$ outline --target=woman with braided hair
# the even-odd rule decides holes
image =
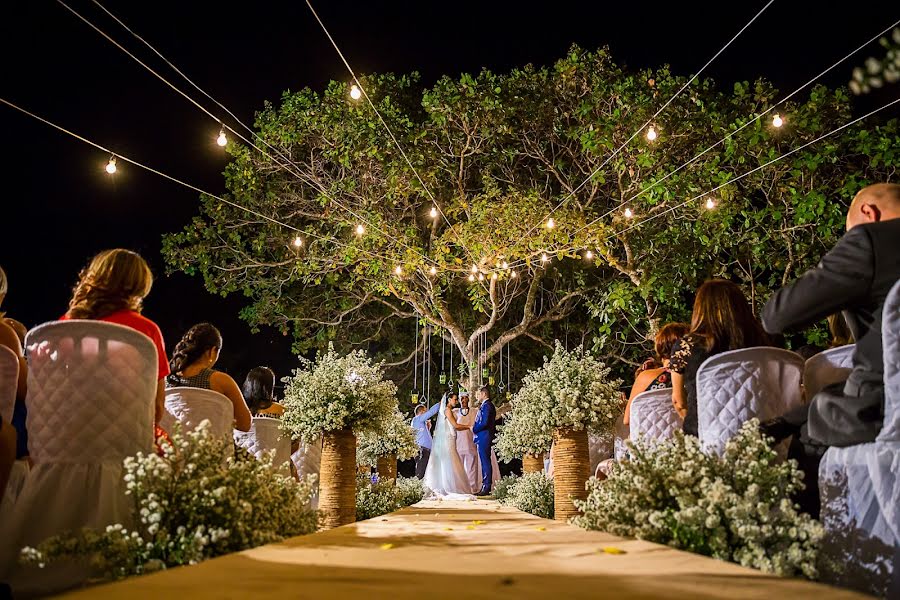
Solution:
[[[192,326],[176,346],[169,364],[171,373],[166,380],[167,387],[190,387],[208,389],[223,394],[232,402],[234,411],[234,428],[240,431],[249,431],[252,417],[241,391],[234,379],[224,372],[213,370],[213,366],[217,362],[222,345],[222,337],[217,328],[207,322]]]

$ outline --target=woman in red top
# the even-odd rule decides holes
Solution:
[[[149,294],[153,281],[153,276],[147,263],[139,254],[125,249],[113,249],[104,251],[95,256],[87,267],[81,271],[66,313],[61,319],[88,319],[120,324],[131,328],[149,337],[156,347],[158,362],[158,380],[155,403],[155,420],[157,425],[164,412],[165,389],[165,379],[170,372],[162,335],[158,326],[151,320],[141,315],[143,299]]]

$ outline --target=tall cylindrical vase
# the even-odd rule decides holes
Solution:
[[[523,471],[524,474],[543,471],[544,465],[543,453],[537,454],[526,454],[522,457]]]
[[[377,462],[377,469],[380,480],[388,479],[389,480],[396,480],[397,476],[397,459],[395,454],[386,455],[378,457]]]
[[[590,475],[590,462],[587,430],[576,431],[570,428],[561,428],[554,431],[554,492],[555,520],[565,521],[579,514],[574,504],[574,500],[586,500],[587,492],[585,488],[586,482]]]
[[[323,440],[319,481],[319,501],[320,525],[324,528],[328,529],[356,522],[356,439],[351,429],[343,429],[337,431],[325,432]]]

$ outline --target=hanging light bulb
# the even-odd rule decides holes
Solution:
[[[779,128],[783,126],[784,122],[783,118],[778,114],[774,114],[772,121],[772,125],[777,128]]]
[[[591,250],[587,250],[585,253],[585,258],[588,260],[592,260],[593,258],[593,253]]]
[[[632,218],[634,215],[633,211],[629,208],[625,208],[624,212],[624,216],[627,218]]]
[[[543,253],[541,257],[541,261],[544,262],[548,262],[550,259],[546,253]]]
[[[296,248],[302,247],[303,243],[302,239],[299,235],[294,239],[293,244]]]
[[[430,214],[431,218],[436,218],[438,215],[438,211],[436,206],[432,206],[430,210]]]
[[[471,268],[471,272],[473,273],[477,273],[478,272],[478,268],[477,265],[473,264]]]
[[[547,219],[546,226],[549,229],[553,229],[555,226],[555,222],[553,218],[552,217]]]
[[[706,208],[710,210],[714,209],[716,207],[716,203],[715,201],[712,197],[708,197],[705,203]]]
[[[479,273],[478,278],[479,281],[484,281],[485,278],[483,273]]]
[[[436,275],[437,271],[437,269],[435,266],[431,266],[429,270],[430,274],[432,275]]]
[[[224,125],[223,125],[217,138],[216,142],[218,146],[222,147],[226,146],[227,142],[227,138],[225,129]]]
[[[350,93],[350,97],[354,100],[359,100],[362,95],[362,90],[355,84],[351,86]]]
[[[648,141],[653,141],[657,139],[658,135],[653,125],[650,125],[646,133],[646,137]]]
[[[111,156],[105,168],[106,172],[111,175],[117,172],[117,166],[116,164],[117,160],[115,156]]]
[[[470,282],[474,282],[475,280],[475,276],[474,274],[470,274],[468,277],[468,279]]]
[[[492,280],[496,280],[498,277],[497,273],[495,272],[496,273],[492,273],[491,278]]]
[[[358,236],[362,236],[365,232],[365,228],[362,224],[358,224],[356,227],[355,231]]]
[[[505,270],[509,269],[509,265],[507,261],[503,261],[501,264],[501,268]]]
[[[514,269],[513,271],[511,271],[510,276],[511,278],[515,278],[517,277],[517,273]]]
[[[403,273],[402,267],[398,265],[395,269],[394,271],[397,276],[401,276]]]

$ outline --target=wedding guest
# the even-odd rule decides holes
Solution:
[[[696,375],[700,366],[707,358],[727,351],[770,344],[770,340],[754,315],[741,289],[734,283],[724,280],[708,280],[698,290],[694,302],[690,332],[680,339],[673,348],[670,358],[669,368],[672,374],[673,401],[676,411],[684,419],[683,430],[687,434],[698,436],[698,426]]]
[[[819,513],[818,462],[829,446],[849,446],[873,441],[882,428],[884,413],[884,362],[882,340],[882,312],[887,294],[900,277],[900,184],[875,184],[862,189],[854,198],[849,208],[846,223],[847,232],[822,259],[818,266],[772,296],[763,311],[763,322],[767,331],[774,333],[803,328],[841,310],[857,344],[852,357],[853,368],[846,382],[828,386],[814,396],[809,404],[762,426],[763,432],[779,440],[795,434],[788,456],[797,459],[805,475],[806,491],[797,499],[802,508],[814,516]]]
[[[156,348],[158,380],[155,405],[155,417],[157,424],[162,416],[164,408],[165,377],[170,373],[162,334],[156,323],[142,315],[143,301],[151,290],[153,279],[149,266],[139,254],[125,249],[113,249],[101,252],[92,259],[88,266],[81,271],[66,313],[60,320],[85,319],[115,323],[132,328],[150,338]]]
[[[416,477],[420,480],[424,478],[425,473],[429,460],[432,447],[432,438],[429,426],[429,419],[433,418],[438,412],[440,408],[440,403],[436,403],[433,407],[427,408],[425,404],[420,404],[416,407],[415,414],[411,421],[411,426],[416,432],[416,439],[419,449],[419,453],[416,459],[415,468]]]
[[[233,404],[234,428],[240,431],[249,431],[252,417],[241,391],[236,382],[228,374],[212,369],[218,360],[223,343],[219,330],[209,323],[200,323],[189,329],[175,347],[172,358],[169,364],[171,372],[166,381],[167,387],[191,387],[211,390],[226,396]]]
[[[672,377],[669,371],[669,365],[672,349],[678,340],[688,333],[690,327],[684,323],[670,323],[661,327],[654,339],[655,358],[654,363],[662,366],[644,370],[639,372],[631,389],[624,413],[623,424],[629,425],[631,403],[635,396],[646,391],[668,388],[672,387]]]
[[[828,328],[831,335],[831,340],[827,348],[812,344],[804,345],[795,351],[806,360],[826,350],[848,345],[854,343],[853,335],[848,326],[842,313],[838,312],[827,317]]]
[[[20,459],[28,457],[26,422],[27,412],[25,402],[27,391],[27,377],[28,369],[21,338],[10,322],[16,323],[18,322],[6,318],[0,313],[0,330],[0,346],[5,346],[14,353],[18,360],[19,366],[19,371],[17,383],[16,396],[11,422],[6,425],[16,429],[16,458]],[[5,271],[0,267],[0,307],[4,301],[8,291],[8,281]]]
[[[274,401],[275,374],[270,368],[261,366],[251,369],[244,381],[242,388],[243,395],[252,416],[264,416],[276,418],[281,417],[284,413],[284,406]]]

